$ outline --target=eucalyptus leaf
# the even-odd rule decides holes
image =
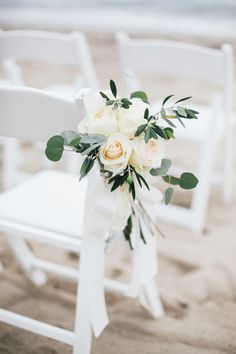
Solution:
[[[192,189],[196,187],[198,183],[198,179],[196,178],[194,174],[188,172],[184,172],[180,177],[180,181],[179,184],[181,188],[186,189]]]
[[[159,168],[153,169],[150,170],[150,174],[154,176],[162,176],[166,175],[168,171],[172,164],[171,160],[167,159],[162,159],[161,166]]]
[[[179,185],[180,181],[180,178],[174,177],[175,176],[165,175],[167,176],[162,176],[163,181],[172,185]]]
[[[100,144],[106,141],[107,139],[105,135],[101,134],[88,134],[84,135],[81,135],[81,144],[93,144],[100,143]]]
[[[167,206],[170,202],[172,198],[173,194],[174,191],[172,187],[170,187],[166,189],[165,194],[165,203]]]
[[[69,130],[62,132],[61,135],[63,137],[64,141],[64,145],[65,145],[69,146],[71,141],[74,139],[79,137],[79,134],[77,132]]]
[[[130,97],[131,99],[133,98],[137,98],[141,99],[144,103],[149,103],[148,98],[145,92],[141,91],[136,91],[132,93]]]
[[[46,155],[49,160],[54,161],[58,161],[61,159],[64,149],[64,140],[62,136],[58,135],[52,137],[48,140],[47,145],[45,152]]]

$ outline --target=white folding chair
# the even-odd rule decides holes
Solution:
[[[64,172],[52,170],[46,170],[29,178],[22,183],[0,194],[0,230],[5,233],[12,243],[13,247],[19,247],[23,253],[25,258],[23,265],[25,271],[36,284],[45,281],[44,272],[71,279],[79,282],[75,319],[75,331],[73,332],[37,321],[9,311],[5,309],[0,309],[0,321],[72,345],[74,354],[89,354],[91,346],[92,328],[97,336],[107,323],[107,320],[103,289],[99,284],[99,280],[107,289],[126,296],[130,287],[126,284],[110,279],[103,279],[103,257],[105,241],[89,234],[89,228],[92,224],[88,214],[90,197],[97,193],[94,175],[91,175],[91,182],[84,180],[80,182],[74,176]],[[0,134],[30,141],[45,141],[54,134],[69,129],[74,130],[82,116],[83,108],[79,99],[75,103],[58,98],[40,90],[30,88],[0,87]],[[22,237],[52,245],[68,250],[81,251],[80,271],[38,258],[21,242]],[[146,291],[146,296],[155,317],[163,315],[163,309],[154,283],[150,282]],[[129,293],[133,297],[139,294]],[[100,196],[99,202],[104,199]],[[136,256],[135,263],[139,262]],[[156,252],[152,246],[151,251]],[[100,227],[97,228],[100,233]]]
[[[117,37],[121,67],[126,79],[128,92],[140,89],[140,77],[142,73],[191,78],[195,80],[203,80],[220,86],[219,98],[217,96],[217,105],[214,101],[207,106],[193,104],[200,113],[198,121],[186,122],[187,129],[181,127],[175,130],[177,139],[195,142],[200,144],[200,160],[196,172],[200,181],[198,187],[194,191],[190,209],[172,205],[168,206],[168,210],[164,205],[157,208],[157,214],[160,219],[185,226],[197,232],[202,232],[204,226],[213,174],[214,161],[216,157],[218,142],[223,142],[223,151],[220,181],[224,202],[230,202],[232,198],[233,162],[233,150],[232,127],[233,123],[232,106],[233,84],[233,56],[232,47],[228,44],[223,44],[219,50],[175,41],[139,39],[131,39],[125,32],[118,32]]]
[[[44,88],[46,91],[50,92],[59,97],[65,98],[73,101],[75,94],[80,88],[85,87],[98,88],[98,83],[88,44],[85,35],[79,32],[75,32],[68,34],[42,31],[24,30],[12,30],[10,31],[0,31],[0,61],[3,65],[4,80],[0,81],[0,84],[7,84],[19,86],[26,86],[22,71],[18,63],[21,60],[33,62],[38,61],[54,64],[71,65],[77,68],[77,73],[72,84],[52,84]],[[19,181],[25,178],[25,174],[18,173],[17,165],[19,165],[20,156],[17,142],[12,139],[4,140],[5,153],[3,177],[3,184],[5,188],[11,187],[16,181],[17,176]],[[74,171],[78,170],[74,157],[67,158],[67,170]]]

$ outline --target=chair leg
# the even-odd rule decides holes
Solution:
[[[230,131],[234,128],[231,127],[227,129],[229,129],[230,130],[227,134],[226,132],[223,143],[224,145],[223,149],[224,151],[224,157],[223,170],[224,168],[223,175],[223,200],[226,204],[227,203],[231,202],[232,198],[233,184],[233,146],[232,131]]]
[[[30,249],[25,240],[19,237],[15,237],[13,238],[9,236],[7,239],[9,245],[13,253],[28,277],[32,282],[34,284],[37,286],[41,286],[45,284],[47,282],[47,278],[46,274],[42,271],[34,268],[33,265],[35,257],[33,253]]]
[[[212,133],[211,137],[205,141],[201,148],[201,160],[198,175],[199,183],[196,189],[194,190],[193,195],[191,207],[193,212],[192,217],[192,227],[193,231],[197,234],[201,234],[203,230],[205,223],[211,188],[211,186],[215,157],[217,141],[217,135]]]
[[[80,276],[78,280],[77,293],[77,299],[75,317],[75,341],[73,349],[73,354],[90,354],[91,350],[92,336],[92,327],[90,313],[91,309],[90,308],[90,287],[89,282],[87,278],[88,268],[87,259],[85,259],[85,255],[83,251],[85,247],[86,240],[84,238],[83,242],[81,254],[80,269]]]

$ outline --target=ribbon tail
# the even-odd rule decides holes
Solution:
[[[131,283],[128,295],[139,298],[140,302],[153,317],[160,317],[164,315],[164,310],[157,287],[155,281],[155,277],[158,271],[157,254],[157,241],[155,236],[150,235],[150,233],[147,229],[144,222],[143,222],[136,216],[134,219],[134,227],[133,231],[135,234],[136,243],[134,251],[133,268]],[[141,224],[142,230],[146,240],[146,245],[140,237],[140,226],[139,221]]]

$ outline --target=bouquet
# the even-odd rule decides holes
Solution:
[[[110,89],[105,91],[88,90],[84,95],[83,100],[87,116],[78,124],[78,132],[72,131],[67,131],[49,138],[45,152],[47,157],[52,161],[58,161],[62,156],[64,150],[74,151],[85,157],[80,170],[80,179],[84,178],[91,170],[96,162],[99,167],[101,175],[109,188],[109,192],[118,191],[129,196],[129,204],[128,213],[125,218],[125,225],[123,229],[124,236],[132,248],[131,235],[134,218],[139,219],[139,226],[140,236],[145,244],[145,237],[141,226],[144,222],[153,235],[156,230],[160,231],[144,206],[139,191],[144,188],[151,193],[149,180],[151,176],[159,177],[168,185],[163,196],[167,205],[171,200],[173,193],[173,186],[179,186],[184,189],[191,189],[197,186],[198,180],[192,173],[184,172],[179,177],[168,174],[172,161],[164,156],[165,145],[169,139],[175,139],[174,129],[176,128],[176,122],[184,126],[184,119],[197,119],[199,112],[182,105],[191,96],[182,98],[167,106],[174,95],[166,96],[158,112],[153,111],[145,92],[141,91],[134,92],[128,97],[119,97],[115,82],[110,79]]]

